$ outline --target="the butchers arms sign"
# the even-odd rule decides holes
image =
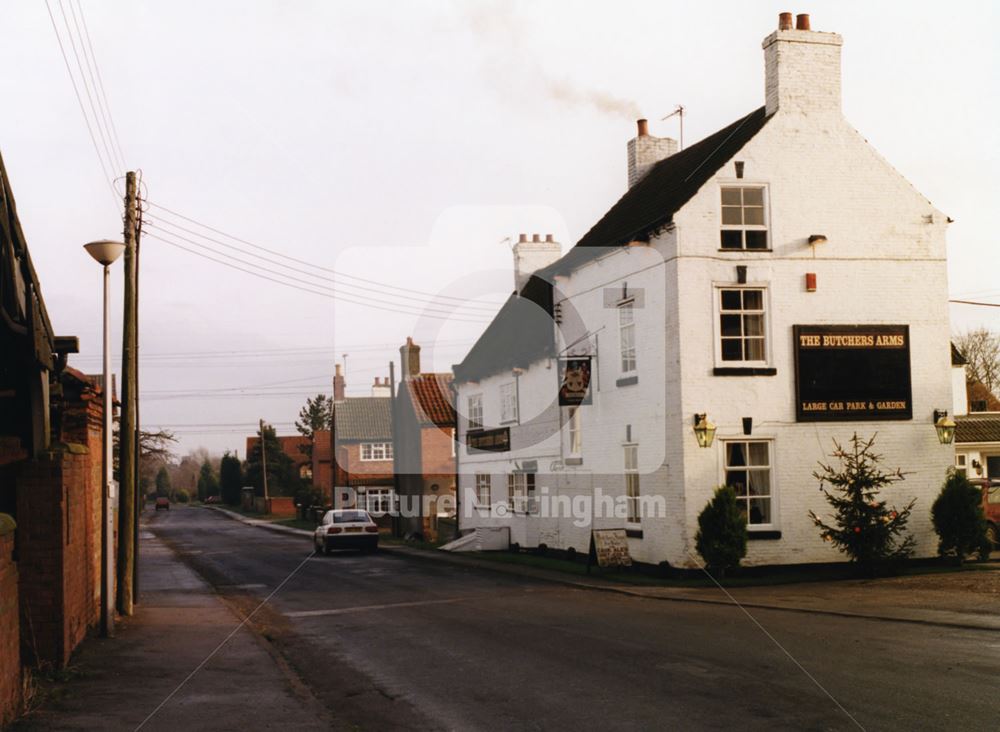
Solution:
[[[799,325],[793,327],[796,361],[796,414],[799,421],[904,420],[912,417],[909,328],[905,325],[835,325],[829,326]]]

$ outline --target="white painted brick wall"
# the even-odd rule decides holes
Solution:
[[[908,479],[884,494],[897,507],[917,498],[910,525],[920,557],[934,554],[937,547],[928,512],[953,458],[953,449],[938,443],[932,421],[932,410],[952,405],[945,251],[946,217],[908,184],[839,114],[839,35],[808,33],[821,42],[807,45],[794,41],[801,31],[786,31],[767,47],[768,101],[781,109],[733,159],[745,162],[743,182],[767,185],[770,252],[719,252],[720,185],[736,183],[735,167],[730,161],[674,217],[675,226],[661,233],[650,246],[617,250],[558,280],[559,298],[568,298],[581,321],[572,324],[564,315],[564,344],[587,332],[597,333],[593,404],[583,407],[583,465],[548,472],[538,480],[553,495],[589,497],[596,486],[624,493],[622,444],[627,423],[639,448],[642,494],[663,496],[667,505],[666,517],[642,521],[643,538],[629,540],[634,559],[695,567],[694,537],[698,515],[723,477],[723,440],[742,436],[741,417],[753,417],[753,437],[772,439],[777,540],[750,542],[747,565],[836,561],[844,558],[820,538],[807,513],[829,513],[813,473],[832,450],[832,441],[878,433],[877,450],[885,456],[885,469],[903,468]],[[796,423],[793,324],[878,324],[909,325],[913,415],[910,421]],[[713,283],[735,283],[737,263],[748,267],[748,280],[768,286],[770,365],[778,370],[775,376],[714,377],[716,326]],[[506,494],[506,475],[516,459],[537,458],[540,471],[563,464],[568,437],[563,430],[512,455],[462,456],[460,485],[470,488],[475,469],[494,472],[495,497]],[[623,281],[643,292],[643,308],[635,310],[639,385],[616,387],[619,374],[617,310],[605,306],[604,288],[620,288]],[[568,520],[518,516],[504,519],[517,543],[586,550],[589,533]],[[554,364],[538,362],[521,376],[523,416],[553,414],[557,374]],[[468,393],[484,392],[488,424],[504,375],[474,385],[458,384],[460,411]],[[691,428],[694,414],[704,412],[718,425],[717,442],[709,449],[698,448]],[[463,522],[463,529],[499,520],[480,514]],[[817,274],[818,291],[805,292],[805,273]],[[824,234],[828,242],[813,247],[807,243],[811,234]]]

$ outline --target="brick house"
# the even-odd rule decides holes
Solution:
[[[309,444],[309,439],[302,435],[290,435],[286,436],[277,436],[282,452],[292,460],[296,474],[303,480],[312,480],[312,464],[310,458],[304,450]],[[249,458],[258,447],[261,438],[256,436],[248,436],[246,440],[246,454]]]
[[[877,447],[888,465],[910,473],[883,496],[897,506],[918,499],[909,524],[920,557],[937,552],[929,510],[954,454],[937,440],[933,414],[952,405],[945,237],[949,219],[922,196],[842,117],[839,34],[811,31],[807,15],[793,29],[790,14],[783,14],[778,29],[764,38],[763,106],[683,150],[651,140],[644,120],[627,149],[630,187],[565,256],[523,236],[515,246],[516,290],[463,361],[455,367],[461,529],[508,530],[511,543],[587,552],[592,529],[623,529],[631,556],[639,562],[695,568],[697,518],[720,483],[734,487],[748,525],[747,565],[837,562],[844,557],[821,538],[807,512],[830,513],[812,473],[837,441],[878,433]]]
[[[432,541],[440,539],[439,519],[453,519],[455,512],[455,413],[451,391],[452,374],[448,373],[422,373],[420,366],[420,347],[408,337],[406,343],[400,348],[402,371],[394,409],[393,429],[396,454],[396,468],[401,508],[405,506],[407,515],[401,518],[400,533],[418,535]]]
[[[62,667],[98,617],[100,585],[100,541],[102,434],[103,409],[99,384],[67,366],[67,355],[78,352],[76,337],[55,337],[19,221],[6,170],[0,157],[0,399],[0,728],[20,711],[23,665],[40,664]]]
[[[340,376],[340,389],[336,388],[333,409],[332,453],[333,459],[333,508],[363,508],[372,513],[381,526],[388,527],[392,523],[390,514],[396,507],[390,386],[377,377],[372,388],[372,397],[347,397],[343,395],[343,376]]]

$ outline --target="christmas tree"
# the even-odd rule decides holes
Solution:
[[[875,435],[866,441],[855,433],[851,439],[850,449],[844,449],[835,439],[833,456],[841,463],[838,468],[820,463],[819,470],[812,474],[820,481],[820,489],[835,513],[829,523],[810,510],[810,517],[819,529],[824,540],[831,541],[860,568],[871,574],[893,561],[905,559],[912,553],[915,544],[912,536],[905,535],[906,525],[916,499],[911,500],[902,510],[891,507],[878,497],[881,490],[905,479],[905,474],[898,468],[892,472],[885,473],[878,467],[884,457],[874,452]]]

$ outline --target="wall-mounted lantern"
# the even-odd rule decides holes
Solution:
[[[706,413],[694,414],[694,425],[693,429],[697,440],[700,447],[707,448],[711,446],[713,442],[716,430],[716,425],[708,421]]]
[[[933,416],[934,420],[934,424],[940,444],[951,444],[954,439],[956,426],[955,421],[949,418],[947,410],[934,410]]]

